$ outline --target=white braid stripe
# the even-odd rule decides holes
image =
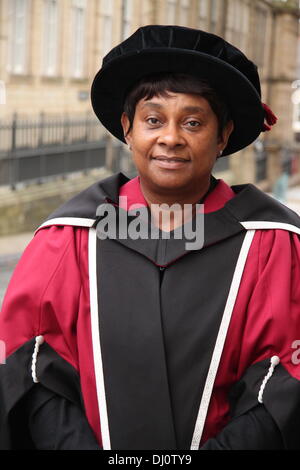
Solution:
[[[100,417],[100,424],[103,448],[103,450],[110,450],[111,446],[108,417],[106,398],[103,367],[102,354],[100,340],[100,325],[98,307],[98,295],[97,272],[97,234],[96,229],[90,227],[89,232],[88,259],[89,265],[90,300],[91,320],[92,342],[93,348],[94,366],[98,404]]]
[[[242,245],[230,288],[229,293],[224,311],[219,330],[206,380],[202,396],[194,431],[190,449],[193,450],[198,450],[200,443],[206,418],[214,383],[226,338],[229,325],[231,318],[244,268],[248,254],[256,230],[248,230],[246,234]]]
[[[31,364],[32,378],[34,383],[38,383],[39,381],[37,377],[36,370],[36,366],[37,358],[40,346],[40,345],[44,343],[44,338],[42,335],[35,337],[35,344],[34,351],[32,357],[32,366]]]
[[[258,401],[259,403],[263,403],[263,394],[267,383],[271,377],[273,373],[275,368],[280,362],[280,360],[278,356],[273,356],[271,359],[271,363],[267,374],[264,378],[259,391],[258,396]]]
[[[47,221],[40,225],[35,231],[35,233],[40,229],[48,226],[57,225],[73,226],[86,227],[90,228],[95,222],[95,219],[84,218],[70,217],[57,217],[59,218],[54,218]]]
[[[296,226],[290,224],[277,222],[263,221],[247,221],[243,222],[239,222],[245,229],[250,230],[262,230],[266,229],[270,230],[273,229],[273,230],[277,229],[289,231],[293,232],[299,235],[300,235],[300,228]]]

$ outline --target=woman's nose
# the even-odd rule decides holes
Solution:
[[[158,140],[158,144],[165,145],[172,148],[173,147],[180,145],[184,145],[184,139],[182,135],[182,132],[179,126],[178,126],[174,123],[170,123],[160,128],[160,132]]]

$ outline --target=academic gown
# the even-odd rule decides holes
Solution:
[[[130,180],[120,173],[93,185],[55,211],[38,230],[19,261],[5,296],[0,317],[0,339],[6,347],[7,363],[0,365],[0,447],[5,449],[32,444],[26,423],[22,421],[22,401],[39,386],[83,410],[100,449],[189,449],[208,448],[213,439],[241,418],[261,409],[271,418],[285,449],[300,448],[299,428],[300,418],[300,267],[299,216],[250,184],[229,187],[221,179],[205,199],[204,244],[199,250],[186,250],[186,239],[135,239],[116,237],[100,239],[97,227],[103,218],[96,209],[105,202],[124,215],[132,203],[145,207],[138,177]],[[119,195],[126,196],[128,207],[119,206]],[[135,219],[130,215],[127,224]]]

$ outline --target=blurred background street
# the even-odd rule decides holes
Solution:
[[[111,136],[95,117],[90,102],[90,87],[106,53],[114,46],[134,32],[139,27],[148,24],[175,24],[205,30],[221,36],[243,51],[257,65],[261,80],[262,102],[267,104],[278,117],[278,122],[270,131],[262,132],[256,141],[233,156],[219,158],[214,170],[214,175],[225,180],[229,185],[251,183],[300,213],[300,71],[299,0],[0,0],[0,306],[10,277],[21,254],[30,240],[35,229],[61,204],[95,182],[115,172],[121,171],[131,178],[136,173],[127,146]]]

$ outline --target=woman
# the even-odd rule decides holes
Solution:
[[[299,329],[300,225],[298,216],[251,185],[229,186],[210,175],[216,158],[234,153],[248,145],[277,120],[268,107],[261,102],[259,79],[255,66],[236,48],[215,35],[196,30],[174,26],[147,26],[140,29],[106,56],[92,86],[92,103],[97,116],[112,134],[130,146],[139,176],[130,180],[122,174],[115,175],[90,187],[60,208],[39,228],[17,267],[4,300],[0,330],[8,352],[7,364],[0,369],[2,403],[2,448],[21,446],[15,423],[30,430],[22,434],[24,447],[66,449],[266,449],[299,448],[299,437],[295,430],[299,424],[299,372],[296,333]],[[189,246],[190,234],[181,231],[191,222],[195,239],[203,232],[200,245]],[[192,209],[187,220],[175,217],[174,203],[181,214],[187,206]],[[161,218],[161,203],[171,215],[168,225]],[[105,230],[112,221],[117,223],[117,230]],[[154,226],[158,236],[151,236]]]

